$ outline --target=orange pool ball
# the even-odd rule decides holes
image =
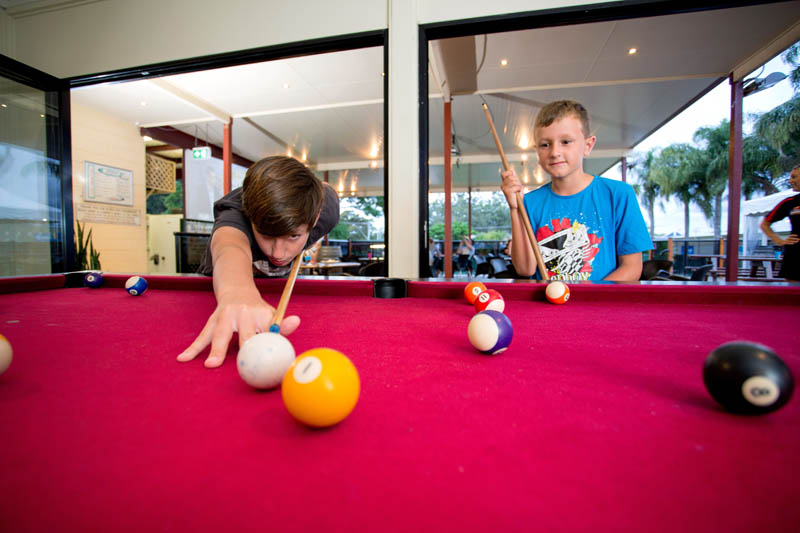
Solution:
[[[486,290],[486,286],[482,282],[476,281],[468,283],[464,290],[464,294],[466,299],[468,300],[470,304],[473,304],[480,293]]]
[[[327,427],[339,423],[351,413],[357,403],[360,393],[360,381],[358,373],[354,365],[347,356],[335,350],[327,348],[316,348],[304,352],[297,357],[283,378],[281,391],[285,407],[294,418],[307,425],[314,427]]]
[[[560,281],[554,281],[549,283],[546,289],[546,297],[549,302],[556,304],[563,304],[567,302],[570,296],[570,289],[566,284]]]

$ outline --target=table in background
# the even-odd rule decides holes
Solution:
[[[738,262],[747,261],[751,263],[750,269],[744,269],[750,272],[748,278],[757,278],[767,280],[779,279],[783,282],[783,278],[777,278],[777,273],[780,269],[779,266],[773,266],[782,262],[782,257],[762,255],[764,256],[738,256]],[[725,276],[726,260],[726,254],[693,254],[688,256],[690,258],[711,259],[714,264],[714,269],[708,273],[715,279],[717,275]],[[764,279],[757,275],[759,267],[763,268],[765,273]]]
[[[316,431],[297,424],[285,411],[279,390],[256,392],[243,383],[235,369],[236,341],[220,369],[203,368],[204,356],[182,365],[174,357],[191,343],[215,307],[211,277],[149,277],[150,290],[133,298],[122,289],[126,276],[107,276],[105,289],[66,288],[72,277],[46,276],[41,278],[0,280],[0,306],[0,331],[14,344],[14,363],[0,378],[0,529],[11,531],[234,531],[238,530],[327,531],[791,531],[800,523],[800,453],[800,399],[796,395],[781,411],[757,418],[722,412],[702,387],[701,368],[707,353],[723,342],[742,338],[771,345],[797,376],[800,369],[796,327],[800,316],[800,285],[572,284],[572,299],[563,307],[544,302],[544,284],[532,282],[487,282],[502,293],[515,335],[509,350],[496,356],[482,356],[468,344],[466,330],[474,311],[463,298],[464,282],[410,281],[407,299],[374,299],[370,279],[298,279],[287,313],[301,315],[301,327],[289,337],[297,353],[322,345],[347,353],[359,370],[363,393],[352,415],[336,427]],[[276,305],[286,280],[267,278],[256,283],[266,300]]]
[[[358,267],[362,264],[358,262],[326,261],[316,262],[302,263],[300,269],[307,270],[319,274],[330,275],[342,273],[344,269]]]

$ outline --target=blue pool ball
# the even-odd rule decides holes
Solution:
[[[96,288],[100,287],[103,283],[104,279],[101,273],[97,272],[90,272],[85,275],[84,280],[84,285],[91,288]]]
[[[502,352],[506,350],[510,344],[513,336],[513,328],[511,323],[507,316],[498,311],[490,310],[486,310],[475,314],[469,323],[468,330],[468,336],[471,343],[476,349],[485,354],[494,355]]]
[[[128,293],[133,296],[138,296],[143,294],[147,290],[148,286],[147,281],[143,277],[137,276],[133,276],[128,279],[125,284],[125,288]]]

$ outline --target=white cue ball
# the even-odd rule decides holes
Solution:
[[[283,377],[295,359],[295,351],[291,343],[283,336],[277,333],[266,332],[255,335],[246,341],[239,351],[237,357],[237,369],[242,379],[251,386],[257,389],[268,389],[273,388],[280,384]]]
[[[0,375],[4,373],[9,367],[12,361],[12,355],[13,351],[10,342],[2,335],[0,335]]]

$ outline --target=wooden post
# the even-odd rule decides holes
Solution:
[[[672,237],[668,238],[668,259],[671,263],[674,259],[674,242]],[[670,268],[670,272],[672,275],[673,271],[672,265]]]
[[[451,130],[451,101],[449,100],[444,102],[444,208],[444,278],[451,278],[453,274],[452,263],[453,258],[452,241],[452,213],[451,209],[452,183],[451,154],[451,145],[452,141]]]
[[[731,115],[730,122],[729,155],[728,213],[726,281],[738,281],[738,263],[739,223],[742,167],[742,114],[743,84],[741,80],[734,81],[732,73],[729,78],[731,86]]]

